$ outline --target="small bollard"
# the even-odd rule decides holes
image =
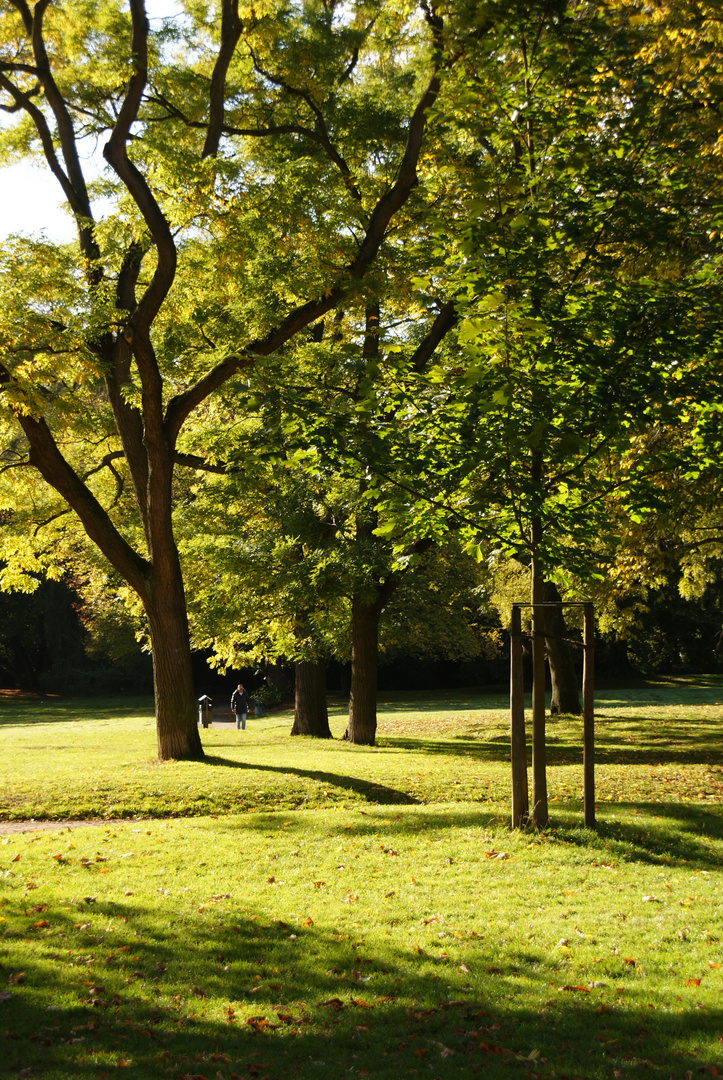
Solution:
[[[208,728],[212,720],[212,699],[204,694],[198,700],[198,723],[204,728]]]

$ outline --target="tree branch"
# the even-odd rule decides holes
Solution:
[[[221,39],[219,50],[211,78],[208,129],[201,157],[216,156],[223,131],[225,99],[225,86],[226,76],[244,25],[238,15],[238,0],[222,0]]]
[[[61,453],[44,418],[37,419],[17,410],[15,417],[22,428],[30,445],[29,463],[37,469],[43,477],[66,501],[79,517],[89,537],[100,549],[118,571],[144,600],[148,599],[148,573],[151,565],[133,549],[112,523],[108,514]],[[0,381],[6,383],[14,381],[7,369],[0,365]]]
[[[242,368],[253,365],[255,357],[268,355],[276,350],[301,329],[316,321],[337,305],[349,290],[345,283],[331,288],[323,298],[312,300],[293,309],[280,324],[263,337],[252,342],[240,353],[225,359],[188,390],[170,400],[166,411],[165,426],[169,445],[173,444],[187,416],[211,393]],[[376,205],[357,257],[339,274],[340,278],[361,279],[383,243],[390,220],[406,202],[417,183],[416,168],[422,145],[426,114],[436,99],[440,85],[436,64],[434,73],[412,115],[404,152],[396,180],[391,189],[383,195]]]
[[[457,316],[454,301],[447,301],[439,312],[427,334],[413,354],[410,360],[410,368],[420,375],[438,346],[447,334],[457,322]]]
[[[198,470],[216,474],[227,475],[241,470],[231,469],[226,465],[208,463],[204,458],[199,456],[180,452],[175,452],[173,461],[177,464]]]
[[[153,277],[130,320],[132,329],[126,331],[131,341],[135,330],[145,337],[172,285],[175,276],[177,259],[175,244],[170,228],[144,177],[128,157],[126,144],[130,137],[130,128],[135,121],[142,101],[147,79],[148,37],[149,29],[144,0],[130,0],[133,27],[132,42],[133,72],[129,81],[125,97],[109,139],[103,150],[104,156],[126,187],[142,215],[157,248],[158,260]]]
[[[99,250],[93,236],[93,216],[88,192],[77,149],[75,131],[68,107],[53,76],[43,36],[43,19],[50,0],[38,0],[32,12],[25,0],[10,0],[20,13],[27,33],[31,40],[36,67],[35,73],[44,90],[46,98],[55,118],[60,146],[65,166],[65,172],[60,167],[46,120],[41,111],[32,105],[28,95],[24,95],[23,106],[32,118],[38,131],[48,164],[61,185],[76,218],[80,246],[84,255],[95,263],[99,257]],[[97,266],[90,270],[91,280],[98,281],[103,274]]]

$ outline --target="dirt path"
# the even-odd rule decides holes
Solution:
[[[91,826],[95,827],[104,826],[111,828],[114,824],[118,824],[117,818],[112,821],[101,819],[86,820],[51,821],[43,820],[0,821],[0,835],[5,835],[30,832],[65,831],[82,827]],[[127,821],[136,821],[141,819],[127,819]]]

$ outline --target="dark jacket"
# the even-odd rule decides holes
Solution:
[[[232,693],[231,704],[231,710],[235,712],[246,713],[249,711],[250,703],[250,699],[246,690],[244,689],[240,691],[237,689]]]

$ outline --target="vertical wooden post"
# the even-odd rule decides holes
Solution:
[[[595,827],[595,790],[594,767],[594,641],[595,637],[593,604],[586,603],[584,607],[584,634],[583,639],[584,649],[583,684],[583,761],[584,783],[584,826],[591,828]]]
[[[529,812],[525,722],[522,634],[521,629],[521,613],[518,605],[513,605],[511,614],[510,635],[510,728],[511,750],[512,828],[520,828],[526,823]]]
[[[545,829],[549,822],[546,765],[546,712],[545,689],[545,620],[543,604],[543,580],[539,557],[535,546],[531,562],[532,642],[533,676],[532,704],[532,799],[531,820],[534,828]],[[541,526],[538,518],[533,520],[533,539],[539,542]]]

